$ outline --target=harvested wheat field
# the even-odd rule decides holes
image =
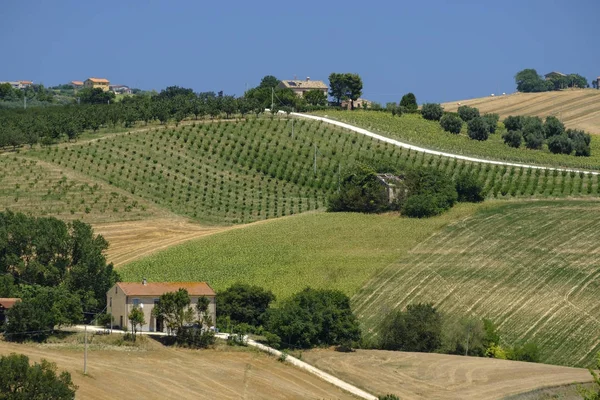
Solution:
[[[550,365],[483,358],[427,353],[417,353],[371,350],[360,350],[350,353],[336,352],[332,350],[315,350],[303,353],[303,360],[337,377],[376,395],[392,393],[403,399],[500,399],[510,395],[534,390],[543,387],[591,381],[591,377],[588,371],[584,369],[554,366]]]
[[[110,243],[106,254],[108,261],[113,263],[117,267],[153,253],[200,237],[223,231],[232,228],[224,227],[207,227],[189,222],[179,217],[144,220],[95,224],[94,229],[95,233],[100,234]]]
[[[137,399],[352,399],[353,397],[316,377],[254,350],[224,347],[213,350],[187,350],[166,348],[150,339],[149,350],[108,350],[88,351],[88,376],[83,376],[83,351],[82,347],[54,347],[50,345],[14,344],[0,341],[0,355],[19,353],[29,356],[31,361],[38,361],[43,358],[56,363],[59,370],[68,370],[78,388],[76,398],[98,400],[127,397]]]
[[[525,115],[545,117],[551,115],[556,116],[569,128],[582,129],[591,133],[600,134],[600,90],[592,89],[570,89],[568,90],[539,93],[516,93],[508,95],[498,95],[491,97],[455,101],[441,104],[445,110],[455,112],[460,105],[466,105],[478,108],[481,113],[498,113],[502,118],[512,115]]]

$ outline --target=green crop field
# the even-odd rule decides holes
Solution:
[[[369,162],[374,160],[398,167],[429,165],[441,169],[453,176],[464,170],[476,173],[485,184],[487,196],[499,198],[522,197],[598,196],[598,179],[590,174],[563,173],[469,163],[402,149],[383,142],[320,122],[296,120],[292,137],[292,120],[266,117],[239,121],[191,124],[171,129],[154,129],[109,136],[99,140],[59,145],[25,153],[66,169],[71,169],[83,175],[103,180],[107,183],[174,213],[208,224],[227,224],[246,223],[324,208],[328,195],[337,189],[339,179],[345,167],[357,160]],[[407,115],[401,120],[415,122],[419,126],[428,126],[426,122]]]
[[[148,218],[157,215],[156,209],[150,205],[133,197],[127,193],[98,181],[64,170],[57,166],[43,162],[10,155],[0,156],[0,209],[7,209],[36,216],[54,216],[65,220],[80,219],[87,222],[97,223],[118,220],[131,220]]]
[[[503,144],[501,129],[490,135],[488,141],[479,141],[470,139],[466,133],[466,124],[463,125],[463,131],[457,135],[446,132],[440,127],[438,122],[425,120],[420,115],[412,114],[405,114],[399,117],[386,112],[360,111],[362,110],[348,111],[327,110],[314,113],[367,129],[378,134],[431,149],[494,160],[502,160],[555,167],[570,167],[596,170],[600,169],[600,139],[594,136],[591,142],[591,157],[576,157],[571,155],[551,154],[544,144],[544,150],[530,150],[523,147],[516,149]]]
[[[137,281],[144,277],[152,281],[175,281],[206,280],[217,290],[221,290],[238,281],[256,284],[270,289],[281,299],[308,286],[316,288],[337,288],[350,295],[354,294],[368,278],[405,254],[412,247],[446,224],[461,218],[483,205],[461,204],[443,216],[427,219],[414,219],[400,218],[397,214],[371,215],[347,213],[309,213],[256,224],[203,238],[174,247],[126,265],[119,270],[124,280]]]
[[[510,203],[480,210],[473,216],[448,226],[416,246],[405,256],[392,263],[366,283],[353,299],[353,306],[368,337],[375,338],[383,317],[389,312],[415,302],[431,302],[444,312],[455,317],[470,315],[489,318],[497,323],[504,339],[509,344],[521,340],[536,342],[540,347],[543,362],[576,366],[591,366],[599,349],[600,310],[597,299],[600,294],[597,230],[600,225],[600,203],[581,201]]]

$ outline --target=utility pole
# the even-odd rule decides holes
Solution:
[[[272,98],[271,107],[271,111],[273,114],[274,106],[274,88],[272,88]]]
[[[26,104],[27,98],[25,94],[24,95],[24,109],[26,109]]]
[[[292,118],[292,139],[294,139],[294,118]]]
[[[338,193],[340,192],[341,188],[341,163],[338,163]]]
[[[87,332],[87,323],[85,326],[84,351],[84,375],[87,375],[87,353],[88,349]]]
[[[314,173],[316,176],[317,170],[317,147],[315,142],[314,149]]]

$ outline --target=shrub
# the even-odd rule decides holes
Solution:
[[[413,169],[406,174],[406,181],[408,196],[402,207],[402,214],[411,217],[415,217],[419,218],[432,216],[440,214],[453,206],[457,199],[456,189],[451,179],[441,171],[430,167],[423,167],[425,168]]]
[[[544,129],[545,137],[548,138],[555,136],[563,135],[565,131],[565,127],[562,122],[559,121],[559,119],[553,116],[548,116],[545,121],[544,125]]]
[[[459,107],[457,111],[459,116],[463,121],[468,122],[475,118],[480,116],[479,110],[476,108],[464,105]]]
[[[280,348],[281,344],[281,338],[277,335],[273,333],[266,331],[268,332],[264,332],[265,342],[267,345],[271,347],[276,349]]]
[[[480,202],[484,200],[484,185],[474,174],[470,173],[461,173],[456,179],[455,184],[459,202]]]
[[[524,134],[524,136],[525,146],[529,149],[541,149],[544,142],[544,138],[542,134],[540,133],[534,132],[530,132],[532,133]]]
[[[328,202],[328,211],[337,212],[343,211],[373,213],[381,212],[389,209],[389,203],[385,188],[379,181],[375,170],[369,166],[362,164],[356,164],[350,168],[342,179],[339,192],[331,195]]]
[[[481,117],[475,117],[468,122],[468,134],[470,138],[475,140],[484,141],[488,139],[489,129],[488,125],[485,120]]]
[[[548,140],[548,148],[552,153],[557,154],[570,154],[573,148],[573,144],[571,140],[565,135],[558,135],[556,136],[551,136]]]
[[[236,283],[218,294],[216,307],[219,318],[227,317],[235,324],[245,323],[252,326],[258,326],[263,323],[265,314],[271,302],[275,301],[275,297],[273,293],[260,287],[241,283]]]
[[[507,132],[501,137],[503,137],[504,143],[511,147],[515,148],[519,148],[521,145],[523,138],[523,134],[519,131],[512,131],[512,130]]]
[[[442,116],[440,120],[440,124],[443,129],[447,132],[456,134],[460,133],[462,126],[462,119],[455,114],[447,113]]]
[[[401,399],[397,396],[393,394],[385,394],[387,395],[380,396],[379,395],[378,400],[399,400]]]
[[[526,343],[522,345],[517,344],[512,348],[507,351],[507,358],[510,360],[532,362],[539,362],[540,358],[540,352],[538,346],[534,343]]]
[[[487,114],[486,114],[482,117],[487,124],[488,125],[489,133],[494,134],[496,131],[499,120],[499,115],[497,114],[489,113]]]
[[[417,102],[416,97],[413,93],[406,93],[402,98],[399,104],[400,108],[404,110],[409,113],[412,113],[417,111],[418,110],[418,106]]]
[[[381,349],[392,350],[427,352],[432,352],[437,350],[441,346],[442,340],[442,318],[432,304],[419,304],[413,305],[408,305],[405,311],[400,311],[389,313],[385,318],[382,324],[380,345]]]
[[[428,119],[426,120],[440,121],[443,115],[443,109],[441,105],[440,104],[432,103],[427,103],[423,105],[421,112],[423,118]]]
[[[36,363],[30,366],[28,357],[24,355],[13,354],[0,357],[0,398],[5,399],[37,399],[60,400],[70,400],[74,399],[77,386],[73,384],[70,373],[66,371],[57,374],[57,365],[42,359],[40,364]]]
[[[348,296],[337,290],[315,289],[308,288],[283,301],[278,309],[270,309],[268,319],[268,330],[281,338],[283,347],[296,347],[307,348],[325,345],[336,345],[359,341],[361,337],[360,327],[356,318],[352,313]]]
[[[537,117],[521,117],[523,126],[522,125],[522,130],[524,137],[526,137],[531,134],[534,134],[543,138],[544,138],[544,129],[543,124],[541,119]]]
[[[509,116],[503,121],[505,128],[509,131],[521,131],[523,127],[523,118],[520,116]]]
[[[578,140],[573,142],[573,147],[575,151],[575,156],[580,156],[589,157],[591,154],[590,146],[585,143],[586,142],[582,140]]]

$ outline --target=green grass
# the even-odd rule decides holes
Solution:
[[[415,219],[401,218],[396,214],[372,215],[345,213],[310,213],[257,224],[215,235],[174,247],[126,265],[119,271],[125,281],[139,281],[143,276],[152,281],[180,281],[197,280],[206,281],[217,290],[222,290],[239,281],[259,285],[272,290],[280,300],[308,286],[315,288],[333,288],[342,290],[349,295],[353,295],[365,281],[393,261],[406,254],[409,249],[440,228],[469,214],[483,205],[459,205],[445,215],[428,219]]]
[[[497,324],[506,343],[510,344],[519,341],[532,341],[540,345],[543,362],[576,366],[590,366],[599,350],[600,308],[597,300],[600,294],[598,247],[597,232],[600,225],[600,202],[580,201],[510,203],[500,206],[481,209],[476,215],[448,226],[415,247],[406,255],[388,266],[363,286],[353,299],[352,303],[367,336],[373,339],[377,336],[382,319],[388,312],[419,302],[431,302],[442,311],[455,318],[467,315],[489,318]]]
[[[327,197],[337,189],[339,180],[345,168],[357,160],[369,163],[376,161],[400,168],[426,165],[441,169],[452,176],[462,171],[474,172],[485,184],[486,194],[492,198],[531,197],[598,196],[598,180],[590,175],[553,173],[472,163],[402,149],[325,123],[302,120],[296,121],[293,138],[290,119],[264,118],[235,121],[193,124],[167,129],[154,129],[104,137],[99,140],[60,145],[31,151],[27,154],[79,173],[99,179],[172,212],[208,224],[228,224],[247,223],[325,208]]]
[[[521,148],[515,149],[504,144],[502,138],[502,130],[490,135],[488,140],[482,142],[470,139],[466,134],[466,123],[461,134],[456,135],[443,131],[438,122],[428,121],[416,114],[405,114],[400,117],[394,116],[387,112],[326,110],[314,113],[371,130],[376,133],[412,144],[421,146],[431,149],[462,155],[474,156],[492,160],[500,160],[556,167],[570,167],[594,170],[600,169],[600,141],[593,137],[591,143],[591,157],[578,157],[566,155],[553,154],[544,146],[544,150],[529,150],[524,147],[524,143]]]
[[[147,203],[117,189],[92,179],[78,175],[49,164],[12,155],[0,156],[0,209],[7,209],[36,216],[54,216],[67,220],[78,219],[88,222],[107,222],[117,220],[131,220],[147,218],[156,215],[156,210]]]

